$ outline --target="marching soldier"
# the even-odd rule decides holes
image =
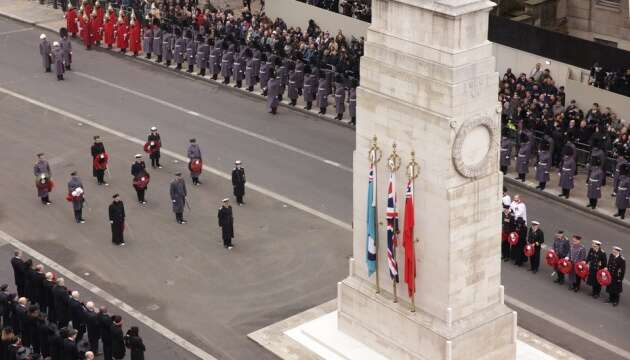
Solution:
[[[224,248],[231,250],[233,247],[232,240],[234,236],[233,221],[233,215],[232,208],[229,203],[229,198],[222,199],[222,205],[218,212],[218,224],[222,231],[222,237]]]
[[[221,74],[223,78],[223,84],[229,84],[231,76],[232,76],[234,60],[234,45],[230,44],[226,52],[222,54],[221,65]]]
[[[587,284],[592,287],[592,294],[591,294],[593,298],[599,298],[601,290],[601,286],[597,280],[597,272],[601,269],[605,268],[607,264],[607,260],[605,252],[601,248],[601,242],[597,240],[593,240],[591,250],[590,248],[586,258],[589,268],[589,272],[587,280]]]
[[[94,143],[91,148],[91,153],[93,161],[93,176],[97,178],[98,185],[103,185],[108,186],[109,184],[104,181],[104,177],[108,164],[108,159],[109,157],[105,149],[100,136],[94,136]]]
[[[42,173],[36,180],[36,187],[38,195],[44,205],[50,205],[53,203],[49,199],[49,194],[52,190],[53,186],[53,182],[49,179],[45,173]]]
[[[528,237],[527,242],[533,245],[535,250],[534,255],[530,257],[530,269],[533,273],[537,273],[539,268],[541,247],[544,242],[544,234],[540,227],[540,221],[532,221],[530,229],[528,233]]]
[[[596,157],[593,157],[590,162],[589,173],[587,180],[587,197],[590,202],[586,205],[594,210],[597,206],[598,199],[601,198],[601,188],[603,184],[603,180],[605,176],[601,166],[600,158]]]
[[[190,139],[190,144],[187,150],[187,155],[189,159],[188,167],[190,171],[191,176],[193,185],[198,185],[203,184],[199,181],[199,177],[202,171],[202,160],[201,151],[197,143],[195,138]]]
[[[119,246],[124,246],[125,244],[124,238],[125,220],[125,213],[124,206],[123,202],[119,199],[119,194],[115,194],[112,196],[113,200],[109,207],[109,219],[111,227],[112,235],[112,243]]]
[[[349,114],[351,118],[350,123],[350,124],[355,125],[356,125],[356,89],[358,85],[358,83],[356,79],[352,79],[351,82],[351,86],[349,90],[348,98],[349,108]]]
[[[275,115],[277,112],[277,108],[279,104],[279,100],[281,87],[281,80],[276,75],[275,71],[272,67],[269,71],[269,79],[267,83],[267,100],[268,112]]]
[[[618,187],[615,202],[615,204],[618,210],[617,214],[612,215],[615,217],[620,217],[621,219],[625,219],[626,210],[630,205],[630,164],[626,163],[620,166],[620,172]]]
[[[35,177],[39,178],[42,174],[45,174],[47,178],[51,179],[51,170],[48,161],[44,159],[44,153],[39,153],[36,155],[38,160],[34,166],[34,173]]]
[[[161,48],[162,52],[161,57],[158,57],[158,60],[164,60],[167,67],[170,67],[173,57],[173,35],[164,29],[162,37]]]
[[[322,70],[321,72],[317,89],[317,101],[320,111],[317,113],[322,115],[326,114],[326,109],[328,105],[328,100],[329,90],[330,84],[329,84],[326,72]]]
[[[621,255],[622,249],[618,246],[614,246],[608,261],[608,269],[611,273],[612,281],[607,287],[606,290],[609,294],[609,298],[607,303],[612,303],[613,306],[617,306],[619,303],[621,293],[623,289],[623,280],[625,276],[626,266],[625,258]]]
[[[202,34],[198,34],[198,40],[200,44],[197,50],[196,58],[199,71],[198,75],[205,76],[208,65],[210,49],[211,40],[204,41]]]
[[[199,43],[193,36],[192,32],[189,29],[186,36],[186,59],[188,66],[187,72],[192,73],[194,69],[194,65],[196,61],[195,57],[197,53],[197,50]]]
[[[63,62],[65,70],[71,70],[72,56],[72,44],[68,37],[68,30],[65,28],[60,28],[60,43],[63,55]]]
[[[153,22],[153,31],[152,29],[153,36],[152,41],[152,45],[151,49],[157,56],[156,63],[161,63],[163,58],[162,39],[162,31],[160,27],[160,20],[154,17]]]
[[[536,188],[541,190],[545,190],[546,184],[550,178],[549,171],[551,167],[550,143],[544,139],[540,146],[538,153],[538,159],[536,167],[536,180],[540,183]]]
[[[244,203],[243,199],[245,192],[245,186],[246,180],[244,168],[241,167],[242,162],[238,159],[235,163],[235,167],[232,172],[232,176],[233,192],[239,206],[242,206]]]
[[[317,91],[318,83],[318,79],[317,75],[319,71],[316,67],[312,69],[307,65],[304,69],[305,74],[304,89],[304,100],[306,104],[305,109],[310,111],[312,107],[312,103],[315,99],[315,95]]]
[[[559,185],[563,191],[558,196],[562,197],[569,198],[571,189],[574,187],[574,177],[576,170],[576,165],[574,155],[574,149],[570,146],[565,145],[564,152],[564,156],[560,168],[561,169],[560,174]]]
[[[143,50],[146,55],[145,56],[146,59],[151,59],[151,56],[153,52],[153,28],[151,23],[147,23],[144,30],[143,37],[143,42],[142,46]]]
[[[147,138],[147,141],[144,146],[144,151],[150,154],[151,164],[153,168],[162,168],[159,161],[161,156],[160,152],[161,146],[161,139],[160,135],[157,131],[157,127],[154,126],[150,128],[150,133]]]
[[[520,135],[520,143],[517,157],[516,168],[518,175],[517,179],[523,182],[525,181],[525,178],[529,170],[529,162],[531,154],[532,147],[532,143],[529,136],[525,133],[523,131]]]
[[[559,230],[556,234],[553,245],[553,249],[558,257],[559,260],[568,256],[570,251],[570,245],[569,241],[562,230]],[[564,284],[564,280],[565,276],[559,269],[557,264],[554,269],[557,275],[557,279],[553,282],[560,285]]]
[[[335,106],[337,115],[336,118],[338,120],[342,120],[345,109],[345,102],[346,90],[344,84],[345,80],[341,74],[338,74],[336,79],[335,90]]]
[[[212,73],[212,79],[216,81],[221,70],[222,52],[222,42],[223,41],[219,40],[214,43],[214,49],[210,53],[210,69]]]
[[[176,70],[182,70],[182,63],[184,62],[187,42],[183,36],[182,38],[182,33],[181,29],[177,28],[176,27],[175,32],[176,39],[174,43],[174,58],[176,65]]]
[[[585,247],[581,243],[581,236],[577,235],[573,235],[572,240],[572,245],[570,249],[568,257],[572,264],[574,265],[581,261],[586,260],[586,251]],[[569,274],[570,287],[569,289],[575,292],[579,292],[581,282],[581,278],[576,274],[574,266]]]
[[[504,127],[502,133],[500,152],[500,170],[503,174],[503,175],[507,174],[508,169],[511,163],[512,150],[514,146],[514,142],[511,137],[511,131],[506,127]]]
[[[64,79],[63,75],[65,71],[64,64],[63,50],[62,50],[59,42],[55,41],[53,44],[52,54],[52,58],[58,82],[59,81]]]
[[[187,222],[183,217],[184,208],[186,204],[186,200],[187,192],[185,183],[181,176],[181,172],[177,172],[175,175],[175,179],[171,182],[170,187],[170,195],[172,202],[172,209],[175,214],[177,223],[182,224],[186,224]]]
[[[76,171],[71,172],[71,178],[67,184],[68,190],[68,195],[67,199],[72,202],[75,219],[76,223],[86,223],[82,216],[82,211],[85,200],[84,197],[84,189],[81,181]]]
[[[142,154],[135,154],[135,160],[131,167],[131,174],[133,177],[132,184],[137,194],[137,197],[140,204],[145,205],[146,203],[145,196],[146,190],[150,181],[150,176],[146,169],[146,165],[142,158]]]
[[[509,206],[510,205],[503,205],[502,220],[502,237],[501,248],[502,260],[507,263],[510,259],[510,245],[508,241],[510,233],[514,231],[515,227],[515,220]]]

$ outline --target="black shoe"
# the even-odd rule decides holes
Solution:
[[[556,283],[560,283],[560,280],[557,279],[552,282]]]
[[[612,215],[615,217],[617,217],[621,216],[617,213]]]

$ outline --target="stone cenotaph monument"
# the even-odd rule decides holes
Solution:
[[[350,263],[350,275],[338,285],[338,328],[389,359],[420,359],[424,360],[455,359],[516,359],[516,313],[504,306],[500,272],[500,223],[502,178],[498,167],[499,119],[497,97],[498,81],[491,44],[488,40],[488,13],[495,4],[487,0],[372,0],[372,24],[368,31],[364,55],[361,60],[361,85],[357,91],[356,151],[354,155],[354,211],[353,258]],[[419,170],[414,182],[414,203],[415,295],[410,297],[402,277],[405,272],[405,249],[399,245],[396,249],[400,283],[394,286],[388,266],[386,220],[388,171],[387,162],[395,143],[401,164],[395,188],[403,204],[407,178],[405,170],[414,151]],[[379,159],[367,157],[371,150],[382,155],[382,161],[375,163],[376,234],[377,270],[369,276],[366,256],[368,173],[370,162]],[[407,215],[400,208],[401,224]]]

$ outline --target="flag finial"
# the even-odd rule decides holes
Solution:
[[[407,175],[410,180],[414,180],[418,177],[420,170],[420,168],[418,164],[415,160],[415,153],[413,150],[411,153],[411,159],[408,165],[407,166]]]
[[[388,158],[387,165],[390,171],[391,172],[395,172],[399,170],[401,163],[401,159],[399,155],[397,154],[396,149],[396,143],[394,142],[392,146],[393,148],[392,153]]]
[[[368,153],[368,161],[369,159],[371,165],[374,165],[380,161],[382,156],[382,152],[380,148],[378,147],[377,142],[377,137],[373,135],[372,143],[371,147]]]

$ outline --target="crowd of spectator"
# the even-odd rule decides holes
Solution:
[[[626,96],[630,96],[630,65],[624,69],[606,69],[597,62],[591,67],[589,81],[590,85]]]
[[[371,0],[296,0],[298,1],[321,8],[348,16],[367,22],[371,22]]]
[[[500,82],[499,99],[502,105],[502,124],[504,131],[508,131],[514,134],[522,130],[531,131],[538,139],[546,137],[554,144],[552,158],[553,164],[557,166],[561,160],[563,145],[569,140],[576,144],[577,149],[585,154],[590,153],[593,143],[597,143],[600,148],[606,152],[609,158],[615,158],[620,154],[630,152],[630,142],[628,136],[628,124],[608,107],[603,108],[597,103],[593,103],[591,108],[585,111],[578,107],[574,99],[567,102],[564,86],[557,86],[549,70],[541,68],[541,64],[537,64],[528,74],[522,73],[516,76],[509,67]],[[578,159],[585,160],[586,156],[578,156]]]

